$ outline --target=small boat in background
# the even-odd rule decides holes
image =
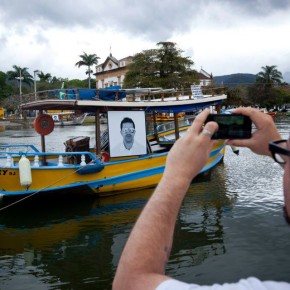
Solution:
[[[265,108],[260,108],[259,110],[262,112],[271,116],[274,118],[277,114],[277,112],[271,112],[269,111]]]
[[[54,122],[55,126],[69,126],[82,125],[84,122],[87,116],[87,113],[85,113],[78,115],[73,111],[54,111],[48,110],[48,114],[51,115]]]

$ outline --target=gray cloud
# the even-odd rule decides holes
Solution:
[[[154,41],[166,40],[175,32],[187,32],[190,28],[196,17],[203,11],[210,8],[211,4],[230,7],[231,11],[237,11],[237,18],[241,12],[246,17],[256,16],[263,17],[274,11],[286,9],[290,7],[290,1],[286,0],[282,0],[278,1],[274,0],[221,0],[218,2],[215,0],[202,1],[204,0],[162,0],[158,1],[152,0],[145,0],[141,1],[133,0],[110,0],[104,1],[84,0],[80,1],[64,0],[31,0],[27,1],[19,0],[2,0],[0,4],[0,13],[8,26],[16,27],[18,29],[23,29],[23,25],[31,24],[40,26],[44,28],[54,27],[67,28],[72,28],[76,26],[81,26],[94,29],[113,28],[123,32],[145,37]],[[222,18],[224,22],[228,21],[225,12],[225,17]]]
[[[7,37],[5,36],[1,36],[0,34],[0,48],[5,46],[6,42],[7,42]]]
[[[274,0],[226,0],[221,2],[225,2],[229,3],[234,6],[239,7],[251,15],[260,16],[266,16],[271,13],[275,11],[287,9],[290,7],[290,3],[289,0],[278,0],[280,1]]]

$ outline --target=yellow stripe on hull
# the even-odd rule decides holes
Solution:
[[[158,154],[147,157],[104,163],[104,169],[100,172],[81,175],[75,171],[80,167],[75,166],[63,167],[51,166],[35,168],[32,167],[32,183],[29,189],[30,193],[49,189],[63,189],[68,188],[74,183],[74,187],[88,185],[91,190],[100,195],[118,191],[124,191],[155,186],[159,181],[162,175],[166,159],[167,154]],[[0,190],[2,194],[10,192],[19,192],[25,193],[23,188],[20,183],[19,172],[18,168],[4,168],[0,169]],[[224,154],[224,150],[216,150],[223,145],[223,141],[219,141],[212,149],[217,151],[215,155],[211,156],[206,163],[205,168],[214,166],[217,158]]]
[[[113,164],[107,163],[101,172],[89,174],[81,175],[75,172],[78,168],[54,167],[48,167],[32,168],[32,183],[28,190],[37,190],[64,186],[76,182],[83,184],[92,181],[111,178],[130,173],[133,173],[140,170],[150,169],[156,167],[165,165],[166,155],[161,156],[143,159],[138,159],[127,161],[120,161]],[[1,189],[5,191],[22,191],[23,187],[21,186],[18,168],[2,168],[0,178]]]

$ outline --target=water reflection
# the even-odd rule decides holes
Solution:
[[[229,213],[236,198],[236,194],[227,195],[226,184],[223,173],[224,169],[223,164],[219,164],[211,174],[210,180],[192,184],[182,206],[180,214],[177,220],[175,235],[171,258],[167,268],[169,275],[176,276],[184,276],[193,267],[200,264],[206,259],[213,256],[222,255],[226,252],[226,247],[224,244],[224,232],[222,218],[225,212]]]
[[[1,277],[4,282],[20,275],[27,276],[34,275],[52,286],[57,286],[69,284],[74,289],[82,289],[81,283],[94,283],[98,285],[97,289],[109,289],[109,285],[113,275],[120,252],[116,253],[113,266],[113,254],[111,250],[112,245],[117,243],[117,248],[122,247],[128,235],[120,238],[117,233],[129,232],[134,221],[150,195],[152,190],[139,192],[131,193],[127,195],[101,199],[81,200],[67,200],[35,198],[20,204],[2,213],[0,219],[1,229],[0,233]],[[6,289],[16,289],[14,284],[9,282]],[[31,289],[38,289],[39,283],[27,286]]]
[[[6,258],[0,262],[3,269],[1,278],[22,275],[29,275],[33,266],[33,272],[41,281],[43,277],[50,286],[70,285],[73,289],[82,289],[81,283],[92,283],[97,285],[97,289],[108,289],[118,262],[123,247],[130,231],[136,219],[153,190],[149,189],[123,195],[100,199],[80,200],[64,200],[44,198],[32,198],[2,213],[0,219],[1,228],[0,237],[1,244],[0,255]],[[223,227],[221,220],[224,210],[228,211],[235,199],[224,194],[212,194],[214,185],[209,180],[193,184],[182,206],[182,211],[177,221],[175,239],[172,254],[168,268],[169,274],[176,272],[176,268],[186,269],[200,263],[209,256],[222,254],[226,251],[223,241]],[[219,182],[220,192],[224,192],[225,182]],[[216,172],[212,178],[219,178]]]

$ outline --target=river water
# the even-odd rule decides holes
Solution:
[[[233,282],[246,277],[255,276],[263,280],[268,279],[290,281],[290,228],[283,218],[282,209],[283,204],[282,189],[282,169],[268,157],[257,156],[245,148],[240,148],[240,156],[235,156],[228,147],[223,163],[213,169],[210,176],[196,181],[191,186],[186,196],[177,219],[173,249],[166,271],[168,275],[184,281],[205,284]],[[70,198],[64,199],[35,197],[0,212],[0,289],[10,290],[23,289],[111,289],[111,284],[123,246],[136,219],[152,192],[152,188],[106,198]],[[54,134],[46,137],[47,149],[64,149],[63,142],[72,137],[79,136],[94,136],[94,126],[81,126],[68,128],[57,128]],[[39,138],[32,128],[9,127],[1,128],[0,143],[30,143],[40,147]],[[290,117],[278,117],[275,122],[283,137],[287,137],[290,130]],[[0,207],[6,204],[0,201]],[[92,146],[95,140],[91,139]]]

